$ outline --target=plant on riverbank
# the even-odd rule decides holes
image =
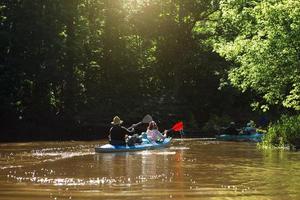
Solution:
[[[280,120],[279,120],[274,124],[270,125],[270,126],[264,138],[262,144],[261,142],[260,147],[265,148],[275,147],[282,148],[290,148],[295,146],[296,145],[296,139],[297,141],[299,137],[300,139],[300,115],[293,116],[289,116],[283,115]]]

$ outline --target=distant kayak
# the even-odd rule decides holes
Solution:
[[[106,144],[101,146],[95,147],[95,152],[99,153],[103,153],[122,152],[135,151],[146,150],[155,149],[164,148],[170,145],[172,138],[170,137],[165,139],[163,140],[165,141],[158,143],[147,143],[137,144],[133,146],[115,146],[110,144]]]
[[[239,141],[256,142],[261,142],[264,134],[259,133],[256,133],[252,134],[248,134],[232,135],[226,134],[216,135],[216,139],[222,141]]]

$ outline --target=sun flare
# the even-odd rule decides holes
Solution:
[[[137,11],[138,10],[146,5],[150,4],[150,0],[123,0],[123,4],[126,9],[132,12],[135,11]]]

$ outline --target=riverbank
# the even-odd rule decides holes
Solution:
[[[300,149],[300,115],[289,116],[283,115],[280,119],[273,124],[270,125],[266,134],[265,135],[261,144],[259,144],[260,148],[274,148],[287,149],[291,150]]]

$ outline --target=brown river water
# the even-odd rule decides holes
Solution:
[[[300,199],[300,152],[293,152],[274,150],[259,150],[254,143],[222,142],[191,139],[181,140],[173,140],[170,147],[165,149],[125,153],[94,153],[94,147],[98,144],[104,144],[106,141],[82,142],[41,142],[0,144],[0,200],[46,200],[76,199],[80,200],[119,199],[125,200],[140,199],[240,199],[244,200],[253,199]]]

